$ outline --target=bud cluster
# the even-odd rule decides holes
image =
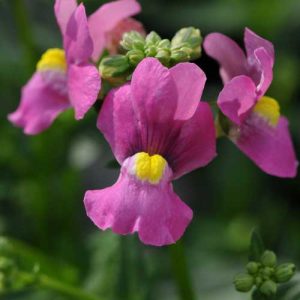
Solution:
[[[114,84],[118,84],[126,81],[136,66],[146,57],[155,57],[165,66],[169,67],[181,62],[184,62],[196,59],[201,56],[201,46],[202,38],[199,30],[192,27],[183,28],[177,32],[171,41],[167,39],[162,39],[156,32],[152,31],[145,37],[138,32],[134,31],[128,32],[124,34],[120,44],[124,51],[124,55],[118,55],[105,57],[100,63],[99,68],[102,78]]]
[[[295,273],[296,268],[293,263],[288,263],[277,265],[277,259],[275,253],[271,251],[267,250],[262,254],[260,262],[250,261],[246,267],[247,273],[237,275],[234,280],[234,284],[237,291],[244,292],[248,292],[255,286],[258,291],[262,294],[268,297],[276,294],[277,290],[277,285],[288,281],[292,278]]]

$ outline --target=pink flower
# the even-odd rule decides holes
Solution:
[[[109,143],[116,158],[122,167],[119,178],[113,186],[101,190],[87,191],[84,200],[87,213],[93,222],[102,230],[110,228],[117,234],[130,234],[137,231],[140,239],[146,244],[159,246],[176,242],[182,235],[192,218],[192,210],[174,193],[171,181],[195,169],[207,165],[215,156],[215,131],[212,113],[208,104],[200,101],[206,78],[202,70],[194,64],[188,63],[181,63],[170,69],[165,68],[156,58],[146,58],[138,66],[132,75],[132,82],[110,92],[105,100],[99,116],[97,125]]]
[[[286,118],[280,115],[280,107],[276,100],[266,96],[264,96],[272,81],[273,76],[274,50],[272,43],[260,37],[246,27],[244,39],[247,56],[243,51],[234,41],[222,34],[218,33],[209,34],[204,41],[204,47],[207,54],[217,60],[220,65],[220,75],[225,85],[218,98],[218,105],[223,114],[230,119],[232,123],[228,134],[229,138],[251,159],[264,171],[269,174],[280,177],[296,177],[297,169],[298,164],[288,128],[288,122]]]
[[[82,4],[77,7],[76,2],[69,0],[57,0],[55,4],[55,14],[62,33],[64,49],[50,49],[45,52],[37,65],[37,70],[27,84],[23,87],[20,105],[17,110],[8,116],[9,120],[14,124],[24,129],[24,133],[32,135],[37,134],[48,128],[59,114],[70,107],[74,107],[76,119],[81,119],[97,99],[101,83],[99,72],[95,66],[89,63],[93,50],[93,43],[89,33],[89,29],[84,6]]]
[[[93,61],[98,61],[104,49],[106,49],[112,54],[116,54],[119,46],[119,43],[122,38],[123,33],[133,30],[140,32],[142,34],[146,34],[141,23],[131,18],[130,17],[140,12],[141,8],[139,4],[136,0],[119,0],[104,4],[95,12],[89,17],[89,28],[94,44],[94,50],[92,55]]]

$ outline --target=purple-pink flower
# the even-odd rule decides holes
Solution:
[[[100,190],[87,191],[84,200],[87,213],[93,222],[102,230],[110,228],[117,234],[130,234],[138,231],[139,238],[146,244],[159,246],[176,242],[182,235],[192,218],[192,210],[174,193],[171,181],[195,169],[207,165],[215,156],[215,131],[212,113],[208,104],[200,101],[206,78],[202,70],[194,64],[188,63],[181,63],[170,69],[163,66],[156,58],[146,58],[137,67],[132,76],[131,82],[111,91],[105,100],[99,116],[97,125],[109,143],[116,158],[121,165],[121,170],[119,178],[113,186]]]
[[[22,128],[26,134],[37,134],[48,128],[59,114],[70,107],[75,108],[75,119],[81,119],[97,99],[101,83],[99,72],[95,66],[89,62],[91,56],[93,51],[93,43],[89,33],[89,28],[84,6],[81,4],[77,7],[76,2],[72,1],[57,0],[55,4],[55,13],[63,38],[63,42],[64,50],[60,49],[50,49],[45,52],[37,65],[37,70],[27,84],[23,87],[20,105],[15,112],[11,113],[8,117],[13,124]]]
[[[220,66],[220,74],[224,84],[224,88],[219,95],[217,103],[221,111],[231,122],[228,136],[238,147],[243,152],[259,166],[262,170],[271,175],[282,177],[292,177],[296,176],[298,164],[292,142],[288,127],[288,122],[286,118],[280,115],[280,107],[276,100],[264,95],[271,84],[273,78],[274,48],[272,43],[260,37],[250,30],[246,28],[244,37],[244,41],[246,50],[246,56],[243,51],[233,40],[222,34],[216,33],[209,34],[204,41],[204,48],[207,54],[219,62]]]

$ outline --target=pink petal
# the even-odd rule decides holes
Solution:
[[[116,158],[120,164],[128,157],[142,150],[143,149],[138,149],[140,133],[138,130],[138,122],[135,116],[132,105],[130,85],[127,84],[119,88],[111,90],[111,91],[106,98],[100,112],[97,123],[97,126],[101,131],[110,145]]]
[[[55,15],[62,34],[63,35],[65,34],[66,28],[71,16],[77,7],[77,4],[76,0],[56,0],[55,2],[54,9]]]
[[[248,28],[246,28],[244,34],[244,41],[247,53],[248,58],[249,57],[253,56],[256,49],[263,47],[266,51],[268,55],[269,55],[272,62],[272,66],[273,66],[274,60],[274,48],[273,44],[269,41],[259,36],[252,31]]]
[[[168,161],[171,166],[174,173],[174,179],[178,178],[187,173],[200,167],[207,165],[216,155],[216,133],[213,115],[209,105],[203,102],[200,102],[194,115],[182,125],[180,132],[177,137],[173,142],[166,157],[167,157]]]
[[[239,149],[247,155],[251,159],[265,172],[272,175],[280,177],[296,177],[298,163],[296,157],[288,127],[288,122],[286,118],[281,117],[276,128],[271,127],[261,118],[253,113],[243,124],[240,129],[240,136],[235,142]]]
[[[197,108],[202,95],[202,94],[206,80],[206,76],[202,70],[195,64],[191,63],[180,63],[169,70],[171,74],[177,87],[178,95],[178,102],[176,112],[174,118],[178,120],[185,120],[191,118],[194,114]]]
[[[163,180],[160,184],[152,184],[139,181],[135,176],[130,174],[127,166],[133,158],[130,158],[124,162],[119,179],[113,186],[102,190],[87,191],[85,195],[84,202],[87,214],[95,224],[98,227],[103,230],[110,228],[116,233],[125,235],[137,232],[141,241],[146,244],[157,246],[161,246],[174,243],[181,237],[192,218],[192,212],[190,208],[182,202],[178,196],[173,191],[171,183],[167,180]]]
[[[94,49],[92,57],[94,61],[98,60],[106,45],[105,33],[113,29],[119,22],[140,12],[141,8],[139,4],[136,0],[120,0],[104,4],[94,13],[90,16],[88,22],[91,36],[94,43]]]
[[[30,135],[34,135],[39,133],[50,127],[56,117],[70,106],[66,98],[50,88],[43,80],[41,74],[36,72],[27,84],[23,87],[20,105],[15,112],[11,113],[8,118],[13,124],[24,129],[24,133]]]
[[[147,122],[148,125],[156,123],[167,122],[173,120],[175,112],[177,108],[177,103],[178,95],[176,86],[168,68],[164,67],[156,58],[146,58],[136,68],[132,76],[131,86],[133,106],[137,116],[141,120]]]
[[[78,65],[73,64],[69,66],[68,73],[68,88],[69,98],[72,105],[75,111],[75,117],[77,120],[83,118],[85,114],[91,107],[96,101],[100,90],[101,84],[101,79],[98,71],[96,67],[90,64]]]
[[[220,64],[220,74],[222,79],[224,83],[228,82],[229,80],[238,75],[247,74],[247,68],[246,70],[247,63],[245,55],[241,48],[240,48],[236,42],[224,35],[219,33],[212,33],[205,37],[203,46],[207,54],[214,59]]]
[[[237,124],[241,124],[253,106],[254,106],[257,99],[256,91],[256,87],[252,80],[247,76],[242,75],[234,78],[230,81],[226,83],[223,89],[220,93],[217,102],[219,107],[223,113],[225,115],[232,121]]]
[[[64,35],[64,46],[66,53],[67,59],[69,63],[77,63],[84,62],[82,63],[88,62],[89,58],[90,58],[93,51],[93,42],[90,36],[87,20],[84,4],[80,4],[72,15],[67,25],[66,31]]]

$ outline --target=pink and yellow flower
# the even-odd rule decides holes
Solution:
[[[89,62],[91,56],[93,51],[93,43],[89,33],[88,24],[84,6],[81,4],[77,7],[76,3],[72,1],[57,0],[55,4],[55,13],[63,38],[63,42],[64,50],[55,48],[47,50],[42,56],[37,65],[37,70],[27,84],[23,87],[20,105],[15,112],[11,113],[8,117],[11,122],[17,126],[23,128],[24,133],[32,135],[37,134],[48,128],[60,113],[71,107],[75,110],[75,119],[81,119],[97,99],[101,83],[99,72],[95,66]]]
[[[117,89],[112,90],[106,98],[99,116],[97,125],[109,143],[116,158],[121,165],[121,170],[119,178],[113,186],[100,190],[87,191],[84,200],[87,213],[93,222],[102,230],[110,228],[117,234],[130,234],[138,231],[139,238],[146,244],[159,246],[176,242],[182,235],[192,218],[192,210],[174,193],[171,181],[195,169],[207,165],[215,156],[215,132],[212,113],[208,104],[200,101],[206,78],[202,70],[194,64],[188,63],[181,63],[170,69],[163,66],[156,58],[146,58],[137,67],[133,74],[131,82]]]
[[[232,122],[228,135],[231,140],[237,145],[239,149],[243,152],[259,166],[262,170],[271,175],[282,177],[292,177],[296,176],[298,164],[289,131],[287,119],[280,114],[280,108],[277,101],[264,95],[272,82],[273,75],[274,49],[272,43],[260,37],[246,27],[244,39],[247,56],[240,47],[232,40],[223,34],[217,33],[208,34],[204,42],[204,48],[207,54],[218,61],[220,65],[220,74],[224,84],[224,88],[219,95],[217,103],[221,111]]]

